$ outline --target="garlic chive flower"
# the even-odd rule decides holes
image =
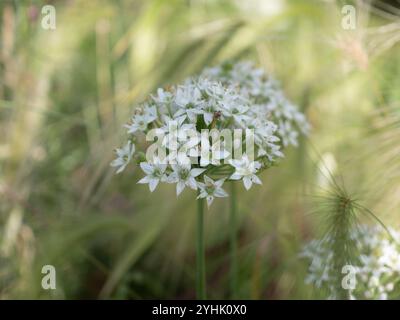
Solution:
[[[168,176],[168,183],[176,183],[176,191],[178,196],[181,193],[186,186],[187,186],[194,190],[197,190],[198,185],[195,178],[205,171],[205,169],[196,168],[192,169],[191,168],[190,164],[179,164],[175,165],[172,165],[173,172]]]
[[[113,167],[117,167],[116,173],[121,173],[125,168],[131,160],[133,155],[135,151],[135,145],[130,141],[128,141],[126,145],[122,148],[117,148],[116,151],[117,157],[116,159],[112,161],[110,165]]]
[[[230,164],[235,168],[235,172],[231,175],[230,180],[238,180],[242,179],[245,187],[248,191],[250,189],[253,183],[258,184],[262,184],[261,180],[260,180],[256,174],[261,167],[261,163],[257,161],[250,161],[247,155],[243,155],[242,159],[238,160],[230,160]]]
[[[142,178],[142,179],[137,182],[140,184],[144,184],[148,183],[150,191],[153,192],[157,186],[160,181],[166,182],[167,178],[166,171],[167,166],[166,164],[162,164],[158,158],[155,158],[153,163],[142,162],[141,161],[140,166],[142,169],[146,174],[146,176]]]
[[[200,192],[197,198],[199,199],[202,198],[206,198],[208,207],[211,205],[215,197],[228,197],[228,195],[225,190],[222,189],[222,186],[225,180],[226,179],[222,179],[215,181],[207,176],[205,174],[204,176],[204,183],[199,182],[198,184],[200,189]]]

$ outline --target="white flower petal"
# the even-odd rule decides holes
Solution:
[[[122,165],[116,172],[118,174],[122,172],[122,170],[123,172],[126,166],[126,164]]]
[[[226,191],[220,188],[218,189],[216,189],[214,193],[214,196],[219,197],[227,197],[229,196]]]
[[[212,184],[215,182],[213,180],[206,175],[204,175],[204,182],[207,184]]]
[[[187,181],[187,185],[191,188],[195,190],[197,190],[198,185],[197,184],[196,179],[195,181],[194,177],[189,177]]]
[[[198,176],[206,170],[207,169],[195,168],[193,169],[192,169],[190,173],[192,177],[196,177]]]
[[[235,173],[231,175],[229,179],[234,180],[240,180],[242,176],[236,173]]]
[[[153,173],[154,170],[153,165],[150,164],[146,162],[141,162],[140,165],[141,169],[147,174],[149,175]]]
[[[260,184],[261,186],[262,182],[259,178],[258,176],[254,175],[252,175],[251,179],[253,183]]]
[[[177,185],[176,186],[176,190],[178,197],[182,191],[183,191],[185,187],[185,183],[182,181],[178,181]]]
[[[159,179],[158,179],[152,178],[154,179],[150,179],[149,184],[149,188],[151,192],[153,192],[157,186],[159,182]]]
[[[205,112],[203,116],[204,116],[204,122],[208,125],[210,125],[213,119],[213,113],[211,113]]]
[[[243,178],[243,182],[246,189],[247,190],[249,190],[251,188],[252,184],[251,178],[246,176],[246,177]]]
[[[150,182],[150,177],[148,176],[146,176],[144,177],[137,182],[139,184],[145,184]]]
[[[207,204],[209,208],[212,203],[214,199],[214,197],[212,196],[207,196],[206,200],[207,198]]]

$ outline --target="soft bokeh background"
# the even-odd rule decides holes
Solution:
[[[16,1],[1,0],[0,7],[0,298],[58,298],[62,299],[99,298],[137,299],[142,298],[195,298],[195,193],[187,191],[177,200],[173,186],[161,186],[151,195],[146,186],[135,184],[141,173],[132,166],[122,175],[115,175],[109,164],[113,157],[113,151],[124,139],[123,125],[128,119],[135,105],[158,87],[173,84],[210,66],[229,59],[252,60],[280,80],[287,94],[307,115],[313,127],[310,137],[302,140],[299,148],[288,150],[280,166],[262,174],[263,185],[246,192],[240,185],[239,200],[239,252],[240,270],[238,299],[306,299],[319,297],[314,288],[304,283],[306,264],[297,256],[301,246],[310,239],[321,234],[322,222],[317,211],[320,190],[328,187],[329,173],[335,173],[350,192],[373,211],[386,225],[398,227],[400,198],[400,47],[399,1],[358,1],[357,30],[343,30],[341,9],[345,1],[283,0],[115,0]],[[208,294],[210,298],[227,298],[231,296],[227,277],[229,268],[227,221],[229,201],[218,200],[206,214],[207,269]],[[41,287],[41,267],[47,264],[55,265],[57,272],[57,289],[45,291]],[[56,7],[56,30],[43,30],[41,8],[46,3]]]

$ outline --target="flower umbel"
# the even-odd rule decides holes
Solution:
[[[122,172],[134,156],[135,146],[132,141],[137,141],[138,145],[145,145],[143,137],[154,143],[145,150],[141,150],[135,157],[141,160],[140,166],[146,175],[137,183],[148,184],[152,193],[160,182],[175,183],[178,196],[187,187],[196,190],[200,187],[199,198],[206,198],[209,206],[216,197],[227,197],[226,193],[221,187],[225,180],[242,180],[246,189],[250,189],[253,183],[261,184],[258,174],[283,157],[283,148],[297,143],[298,131],[306,132],[307,123],[303,114],[287,101],[275,81],[265,75],[263,70],[255,68],[250,63],[239,63],[234,65],[226,65],[205,70],[201,76],[189,78],[181,84],[164,89],[160,89],[137,107],[133,116],[125,127],[130,138],[126,146],[117,150],[117,158],[110,165],[117,168],[117,173]],[[146,153],[146,162],[141,158]],[[252,160],[246,155],[253,154]],[[246,154],[241,153],[246,147]],[[242,132],[236,136],[237,131]]]

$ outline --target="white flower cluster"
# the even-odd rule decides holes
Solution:
[[[254,109],[258,109],[257,113],[262,114],[278,125],[277,132],[282,141],[283,146],[293,145],[297,147],[299,133],[308,134],[310,130],[310,126],[304,114],[299,111],[297,107],[286,98],[278,83],[271,77],[266,75],[263,69],[257,68],[250,62],[241,62],[236,64],[226,63],[220,66],[205,69],[201,76],[220,81],[224,84],[236,86],[241,94],[249,97]]]
[[[149,185],[150,191],[154,191],[159,182],[175,183],[178,196],[186,186],[198,191],[198,198],[206,198],[209,206],[215,197],[226,197],[227,193],[221,188],[225,180],[242,180],[246,189],[250,189],[253,183],[261,185],[261,180],[257,176],[262,170],[272,165],[279,158],[283,157],[282,148],[287,145],[279,139],[278,126],[271,117],[271,113],[252,99],[250,93],[239,89],[236,85],[204,75],[186,80],[183,84],[164,89],[158,89],[156,94],[149,97],[146,102],[139,106],[129,123],[125,126],[130,137],[125,147],[116,150],[117,157],[110,165],[117,168],[117,173],[122,172],[131,160],[135,160],[147,176],[138,181]],[[265,96],[275,96],[272,88],[264,88],[261,82],[259,90]],[[141,152],[135,151],[145,140],[155,142]]]
[[[396,299],[399,297],[400,283],[400,232],[393,229],[389,229],[389,233],[380,226],[369,227],[363,226],[352,232],[351,237],[355,242],[357,248],[358,260],[358,265],[354,266],[356,280],[354,290],[349,291],[351,299],[378,299],[382,300],[391,299]],[[314,284],[317,288],[329,290],[330,295],[328,298],[335,299],[335,279],[339,279],[333,275],[333,252],[329,250],[332,239],[326,237],[321,240],[314,240],[305,246],[300,255],[310,261],[306,282]]]

